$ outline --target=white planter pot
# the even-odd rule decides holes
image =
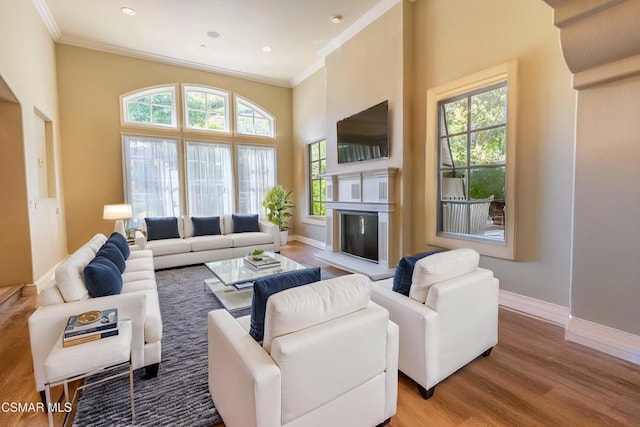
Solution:
[[[288,230],[284,230],[286,231],[280,231],[280,242],[281,246],[283,246],[287,244],[288,234]]]

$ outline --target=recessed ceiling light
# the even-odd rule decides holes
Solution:
[[[200,47],[204,49],[205,47],[206,49],[206,45],[205,44],[201,44]]]
[[[271,52],[272,50],[273,49],[269,46],[263,46],[262,49],[264,52]]]
[[[342,15],[336,14],[335,14],[331,16],[329,20],[333,23],[336,24],[340,23],[343,18]]]
[[[209,31],[208,33],[207,31],[207,36],[211,38],[216,38],[220,37],[220,34],[218,32],[214,31]]]
[[[128,7],[122,7],[121,9],[122,13],[126,14],[127,15],[132,16],[136,15],[137,12],[133,9]]]

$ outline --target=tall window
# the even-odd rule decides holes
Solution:
[[[326,173],[326,140],[319,140],[308,145],[309,167],[309,211],[311,216],[326,216],[326,197],[325,180],[319,175]]]
[[[270,137],[274,137],[274,121],[273,117],[257,106],[240,97],[236,96],[236,132],[239,134]]]
[[[504,240],[504,217],[502,213],[505,204],[507,101],[507,83],[503,82],[496,85],[439,102],[439,147],[440,211],[439,232],[467,234],[490,239]]]
[[[122,109],[122,118],[124,123],[176,128],[175,102],[175,86],[169,86],[167,87],[158,87],[132,93],[121,97]]]
[[[191,86],[184,86],[185,104],[185,124],[188,129],[194,129],[223,132],[229,132],[229,127],[228,101],[229,97],[227,92],[210,88]]]
[[[230,145],[209,143],[186,142],[186,182],[189,214],[193,216],[206,216],[230,214],[234,212],[234,201],[233,168]]]
[[[428,243],[446,248],[471,247],[483,254],[502,258],[513,259],[515,246],[515,125],[517,98],[517,65],[515,61],[477,73],[429,90],[427,94],[427,154],[428,176],[434,177],[427,182],[428,195],[429,225]]]
[[[123,139],[126,195],[128,202],[132,205],[133,217],[129,222],[131,229],[140,227],[142,218],[149,217],[180,216],[180,186],[178,156],[178,141],[174,139],[131,136],[125,135]]]
[[[263,213],[264,209],[262,203],[265,194],[268,189],[276,184],[276,163],[275,159],[276,151],[273,147],[260,146],[238,145],[237,150],[238,202],[239,213]]]

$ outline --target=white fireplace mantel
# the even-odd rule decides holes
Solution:
[[[370,271],[378,271],[377,278],[392,275],[395,264],[397,260],[391,259],[389,255],[395,252],[390,250],[390,233],[395,222],[395,178],[398,168],[381,168],[354,172],[330,173],[322,175],[326,184],[326,226],[325,253],[317,256],[331,264],[343,268],[348,265],[350,271],[362,272],[373,278]],[[340,211],[376,212],[378,216],[378,252],[379,258],[377,263],[364,260],[355,259],[349,255],[341,253]]]

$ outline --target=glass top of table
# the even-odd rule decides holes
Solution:
[[[307,269],[307,267],[292,260],[276,253],[269,252],[264,254],[270,256],[280,261],[280,265],[273,269],[255,270],[246,265],[243,257],[231,259],[208,262],[204,264],[223,284],[228,286],[240,283],[251,282],[261,278],[291,271]]]

